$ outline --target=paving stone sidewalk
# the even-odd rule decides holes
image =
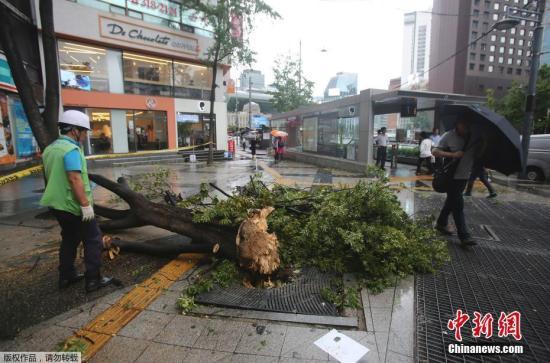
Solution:
[[[155,361],[174,362],[298,362],[336,361],[312,343],[329,332],[333,327],[292,324],[256,319],[239,319],[210,316],[183,316],[177,309],[175,303],[182,290],[189,284],[189,274],[185,274],[106,344],[98,354],[92,358],[92,362],[151,362]],[[367,330],[338,330],[371,350],[362,358],[362,362],[413,362],[414,316],[413,305],[414,291],[412,276],[378,295],[371,295],[365,290],[362,294]],[[58,343],[71,335],[117,301],[125,293],[131,289],[130,287],[111,294],[23,331],[15,340],[0,342],[0,351],[51,351]]]

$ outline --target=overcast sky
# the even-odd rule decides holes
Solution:
[[[431,8],[432,0],[266,0],[283,18],[277,21],[264,20],[259,21],[251,37],[251,45],[257,53],[254,69],[260,69],[265,75],[267,85],[273,81],[272,67],[277,56],[281,54],[290,54],[298,55],[300,39],[302,43],[302,58],[304,72],[307,78],[315,82],[314,96],[321,96],[330,77],[341,71],[358,73],[358,89],[379,88],[386,89],[391,78],[400,76],[401,70],[403,20],[404,13],[417,10],[426,10]],[[238,67],[233,74],[239,74],[243,67]],[[322,48],[328,51],[321,52]]]

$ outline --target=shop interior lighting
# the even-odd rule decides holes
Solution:
[[[157,64],[162,66],[166,66],[169,64],[166,62],[159,62],[148,60],[147,60],[136,58],[125,56],[124,59],[129,59],[131,60],[143,62],[153,64]],[[134,61],[133,63],[135,63]]]
[[[104,48],[100,48],[94,47],[78,44],[67,42],[63,43],[66,45],[72,46],[74,48],[79,49],[83,48],[93,50],[100,52],[102,52],[104,55],[106,50]]]
[[[77,62],[81,63],[82,61],[78,59],[71,55],[68,56]]]
[[[171,61],[166,59],[143,56],[137,54],[131,53],[124,53],[122,58],[126,58],[134,60],[139,60],[147,62],[162,64],[166,64],[171,63]]]
[[[206,69],[209,67],[202,65],[189,63],[185,63],[174,61],[174,64],[182,65],[187,66],[197,67],[199,68]]]

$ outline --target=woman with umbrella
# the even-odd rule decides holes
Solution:
[[[274,138],[273,146],[275,150],[275,162],[282,161],[284,152],[285,143],[284,141],[288,135],[286,132],[281,131],[277,130],[272,130],[271,134],[275,139]]]

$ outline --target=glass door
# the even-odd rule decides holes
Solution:
[[[132,111],[127,111],[126,114],[127,128],[128,146],[129,152],[136,152],[137,150],[137,139],[135,131],[134,116],[134,112]]]

